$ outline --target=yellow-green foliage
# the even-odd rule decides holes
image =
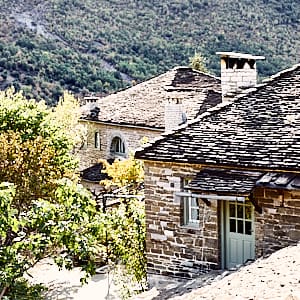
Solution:
[[[128,190],[135,193],[137,192],[136,190],[144,180],[144,172],[143,165],[142,161],[134,159],[132,153],[129,158],[125,160],[116,160],[111,164],[104,160],[101,160],[104,166],[102,173],[106,173],[110,179],[104,180],[100,182],[108,189],[114,188],[125,188],[125,191]]]
[[[21,93],[16,93],[12,90],[0,92],[0,239],[0,299],[5,295],[12,299],[18,299],[20,286],[28,286],[22,280],[23,273],[45,256],[53,255],[60,266],[64,265],[70,269],[74,260],[80,261],[83,270],[92,275],[95,271],[95,261],[98,250],[98,233],[101,229],[101,220],[96,208],[96,203],[91,199],[91,195],[81,186],[77,184],[76,162],[70,152],[74,145],[74,139],[70,136],[69,131],[75,119],[66,117],[64,121],[63,114],[72,111],[72,99],[67,100],[54,112],[46,106],[43,102],[37,103],[33,100],[27,101]],[[32,295],[40,289],[27,290]],[[36,296],[27,299],[40,299]]]
[[[205,65],[206,61],[205,57],[203,57],[201,53],[198,53],[196,52],[193,57],[190,58],[190,66],[194,69],[203,72],[207,73],[208,71]]]
[[[102,244],[107,244],[108,250],[108,258],[113,265],[120,271],[117,276],[118,282],[122,287],[122,297],[125,299],[133,295],[139,290],[144,290],[146,286],[146,267],[145,244],[146,235],[145,214],[144,202],[142,198],[143,192],[141,188],[144,178],[143,162],[134,159],[132,154],[129,159],[123,160],[117,160],[111,165],[105,161],[101,161],[104,165],[104,172],[111,178],[101,182],[107,191],[118,190],[116,194],[120,203],[116,207],[109,208],[102,214],[102,218],[104,226],[102,233]]]

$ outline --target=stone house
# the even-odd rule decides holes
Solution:
[[[215,77],[192,69],[188,67],[176,67],[163,74],[124,90],[100,99],[91,98],[87,99],[87,104],[82,107],[82,114],[81,123],[85,125],[87,133],[87,138],[79,151],[80,165],[81,170],[88,168],[97,163],[99,159],[107,159],[124,158],[128,157],[129,152],[141,146],[141,140],[145,137],[150,140],[188,120],[192,120],[200,114],[221,102],[221,88],[220,79]]]
[[[148,269],[150,273],[191,278],[211,269],[231,268],[289,245],[298,243],[300,239],[300,65],[295,66],[276,75],[267,81],[230,100],[230,95],[235,95],[242,87],[255,85],[250,79],[256,77],[256,60],[260,57],[231,53],[219,53],[221,57],[221,77],[224,102],[174,131],[164,135],[136,152],[136,158],[144,160],[145,168],[145,193],[147,236],[147,253]],[[246,84],[241,83],[244,79],[236,75],[244,74]],[[253,73],[247,76],[247,72]]]

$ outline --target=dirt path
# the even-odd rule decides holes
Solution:
[[[46,300],[102,300],[106,299],[115,300],[120,299],[117,295],[117,289],[112,282],[112,278],[105,274],[98,274],[94,276],[89,280],[87,285],[81,285],[80,280],[82,273],[78,267],[70,271],[64,269],[60,271],[51,259],[45,259],[38,264],[29,272],[32,277],[26,277],[33,283],[42,283],[48,287],[45,297]],[[107,298],[108,287],[110,283],[110,294]]]

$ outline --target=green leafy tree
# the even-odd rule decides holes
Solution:
[[[26,282],[22,278],[25,272],[43,258],[50,255],[54,257],[57,265],[72,268],[74,261],[79,261],[87,275],[94,274],[96,257],[99,251],[97,239],[101,230],[101,220],[96,208],[96,203],[91,198],[89,193],[81,186],[77,184],[76,162],[71,154],[75,141],[75,134],[70,133],[70,129],[76,122],[71,118],[62,119],[63,112],[69,112],[73,99],[62,99],[59,107],[55,110],[49,110],[43,102],[27,101],[21,93],[16,93],[12,90],[0,92],[0,142],[2,146],[0,150],[0,182],[9,182],[0,184],[0,298],[15,299],[17,287],[26,286]],[[39,299],[36,295],[28,299]],[[31,294],[38,292],[35,288]]]
[[[100,183],[104,185],[106,191],[118,191],[112,200],[118,199],[121,202],[116,206],[106,209],[101,218],[105,225],[102,234],[102,244],[107,246],[107,258],[117,271],[117,282],[122,288],[122,297],[125,299],[146,288],[146,267],[145,244],[146,229],[145,226],[145,211],[143,197],[143,192],[141,188],[144,178],[143,163],[130,156],[129,159],[121,161],[117,160],[111,165],[103,161],[105,168],[103,172],[108,174],[110,179],[104,180]]]

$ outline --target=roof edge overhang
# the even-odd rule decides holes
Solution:
[[[126,123],[121,123],[106,121],[97,120],[83,119],[83,118],[79,120],[85,122],[99,123],[97,124],[99,124],[115,126],[123,127],[134,128],[144,129],[151,130],[155,131],[164,132],[165,128],[163,127],[157,127],[149,126],[137,125]]]
[[[248,197],[251,193],[253,191],[247,192],[240,193],[240,192],[235,193],[237,192],[217,191],[206,190],[202,189],[190,188],[188,189],[192,191],[192,193],[200,194],[200,193],[209,195],[224,196],[231,196],[233,195],[237,197]]]
[[[258,166],[250,166],[223,164],[211,164],[198,162],[188,161],[177,161],[166,159],[164,159],[166,160],[150,158],[152,159],[136,157],[135,155],[136,160],[137,159],[142,160],[147,162],[164,163],[171,163],[169,164],[175,163],[181,165],[187,165],[185,164],[193,165],[197,165],[202,168],[216,168],[231,169],[245,171],[251,171],[270,172],[287,173],[291,173],[300,174],[300,168],[270,168]]]
[[[266,58],[263,56],[257,56],[245,53],[233,52],[228,52],[224,51],[226,52],[216,52],[216,54],[221,56],[222,57],[243,58],[241,59],[245,59],[260,60],[264,60]]]

